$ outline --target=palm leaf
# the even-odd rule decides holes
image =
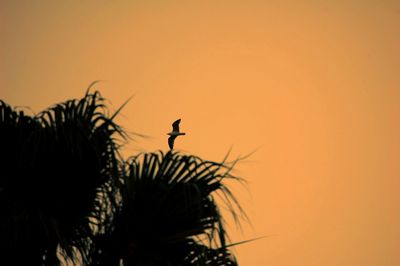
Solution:
[[[165,154],[161,151],[156,153],[145,153],[131,158],[128,164],[127,176],[124,181],[125,187],[122,196],[122,206],[119,213],[115,217],[113,230],[105,234],[98,236],[98,245],[91,254],[97,254],[96,265],[109,265],[111,260],[117,265],[121,258],[125,265],[237,265],[226,247],[226,236],[221,215],[214,198],[215,192],[225,193],[226,186],[223,181],[227,178],[238,179],[230,174],[231,168],[226,164],[203,160],[199,157],[171,152]],[[237,201],[232,201],[230,205],[235,206]],[[240,210],[239,205],[231,211]],[[232,194],[226,197],[233,198]]]
[[[124,136],[122,130],[108,115],[99,93],[88,93],[81,100],[70,100],[56,105],[33,117],[25,116],[22,112],[18,113],[5,103],[0,101],[0,146],[2,147],[0,161],[1,174],[0,179],[0,204],[2,212],[0,223],[0,249],[8,256],[21,265],[58,265],[57,251],[60,246],[66,256],[74,258],[77,249],[85,262],[85,254],[91,243],[90,239],[93,235],[93,229],[90,225],[94,223],[106,227],[108,217],[117,207],[117,198],[121,165],[118,156],[119,145],[115,140]],[[27,255],[17,256],[22,253]]]

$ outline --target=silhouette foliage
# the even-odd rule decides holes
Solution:
[[[104,100],[98,92],[92,93],[88,91],[82,99],[70,100],[56,105],[34,116],[29,116],[0,100],[0,263],[12,261],[17,265],[59,265],[67,260],[77,264],[92,265],[238,265],[235,259],[229,252],[222,217],[215,200],[215,195],[221,196],[235,217],[240,207],[224,182],[227,179],[240,179],[231,175],[232,165],[224,161],[220,163],[205,160],[192,155],[183,155],[177,152],[159,152],[139,154],[125,161],[119,154],[120,145],[126,138],[124,131],[113,121],[118,112],[111,115],[104,104]]]

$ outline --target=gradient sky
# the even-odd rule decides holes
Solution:
[[[167,150],[167,135],[172,121],[182,117],[181,127],[188,134],[176,140],[176,149],[218,161],[232,148],[232,158],[257,150],[247,161],[238,165],[237,173],[248,180],[248,190],[234,186],[235,191],[252,221],[252,226],[244,224],[242,232],[231,227],[232,241],[267,235],[271,237],[237,247],[236,252],[241,266],[400,266],[400,122],[400,1],[234,1],[162,1],[8,1],[0,2],[0,98],[15,106],[28,106],[37,112],[54,103],[83,95],[89,83],[95,80],[105,80],[96,87],[116,108],[132,95],[136,96],[124,109],[119,121],[127,130],[150,135],[149,139],[138,139],[126,147],[125,154],[134,154],[141,151]]]

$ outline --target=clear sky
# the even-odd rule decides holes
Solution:
[[[181,127],[188,134],[175,140],[177,149],[213,160],[221,160],[232,145],[232,158],[259,149],[247,161],[238,166],[238,174],[248,179],[248,191],[240,188],[235,189],[252,222],[252,226],[244,225],[243,232],[231,228],[233,241],[265,235],[272,236],[235,248],[242,266],[400,266],[400,119],[400,1],[258,1],[254,0],[152,1],[4,1],[0,2],[0,98],[13,105],[29,106],[36,112],[54,103],[83,95],[88,84],[94,80],[105,80],[96,87],[116,108],[132,95],[136,96],[124,109],[119,121],[127,130],[150,135],[149,139],[137,139],[125,149],[126,154],[167,148],[167,134],[174,119],[182,118]]]

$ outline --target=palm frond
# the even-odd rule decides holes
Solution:
[[[125,189],[122,194],[122,206],[114,221],[115,227],[109,234],[98,236],[103,246],[98,246],[104,259],[99,259],[97,265],[105,265],[100,261],[110,261],[111,254],[119,253],[112,261],[118,261],[117,257],[123,259],[125,265],[170,265],[237,265],[226,247],[226,234],[221,215],[214,198],[214,194],[218,191],[223,194],[228,190],[224,182],[226,178],[241,179],[230,174],[231,169],[228,165],[211,161],[205,161],[198,157],[190,155],[182,155],[176,152],[169,152],[165,154],[160,151],[155,153],[144,153],[131,158],[128,163],[127,177],[125,179]],[[232,212],[241,210],[236,201],[232,200],[230,207]],[[233,195],[227,194],[226,199],[233,199]]]
[[[1,188],[0,201],[3,219],[0,220],[0,246],[11,256],[25,251],[29,254],[28,248],[37,252],[32,252],[36,257],[24,256],[29,265],[57,264],[57,250],[60,245],[67,257],[73,257],[77,249],[84,258],[94,230],[90,225],[94,220],[103,225],[107,224],[107,218],[117,207],[118,184],[122,167],[118,152],[119,145],[117,140],[124,137],[123,130],[109,118],[102,98],[98,92],[88,93],[81,100],[70,100],[56,105],[33,117],[25,116],[22,112],[18,113],[4,102],[0,102],[0,144],[1,148],[0,167],[2,172],[0,179]]]

